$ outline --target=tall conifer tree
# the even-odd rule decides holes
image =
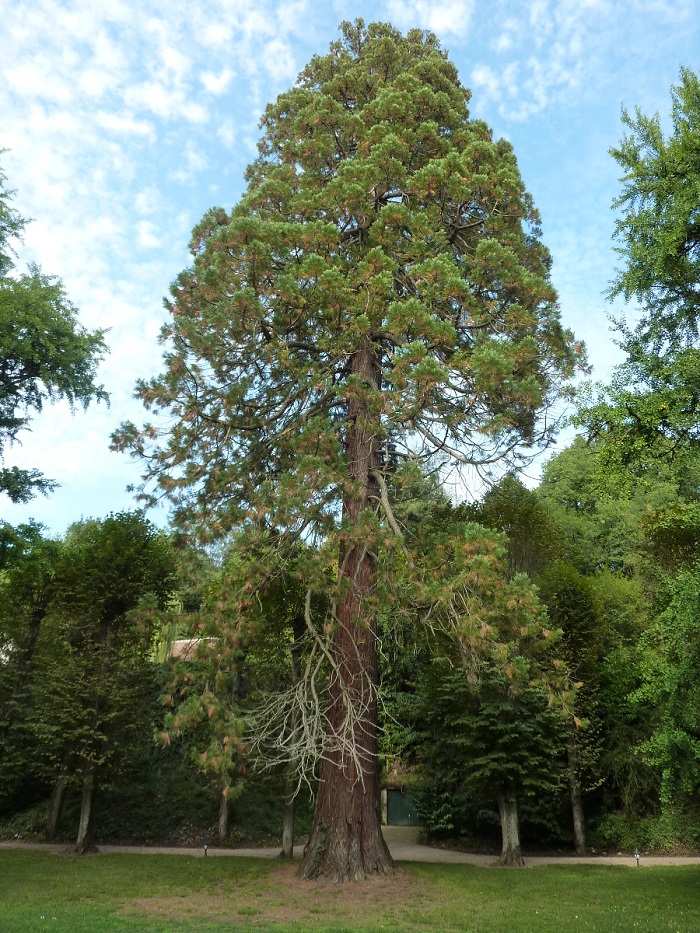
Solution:
[[[248,169],[246,193],[234,210],[211,209],[192,234],[193,263],[172,286],[164,375],[137,388],[145,404],[170,416],[168,427],[123,425],[114,444],[146,459],[146,478],[171,498],[183,527],[205,526],[214,537],[237,529],[252,540],[273,529],[275,546],[242,587],[236,606],[243,620],[256,586],[264,586],[297,538],[312,544],[292,569],[307,586],[307,601],[328,588],[329,571],[335,562],[327,619],[320,631],[306,618],[328,670],[325,730],[315,822],[301,873],[344,881],[390,870],[391,862],[379,827],[376,723],[378,558],[401,535],[387,496],[387,475],[402,458],[447,457],[481,469],[505,459],[510,464],[550,441],[552,421],[542,417],[572,374],[582,352],[560,323],[547,252],[539,239],[538,218],[519,174],[511,147],[468,113],[469,95],[434,35],[414,30],[403,36],[387,24],[342,24],[342,37],[325,56],[313,58],[293,87],[265,110],[259,159]]]

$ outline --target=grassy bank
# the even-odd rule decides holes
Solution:
[[[164,933],[221,933],[233,930],[275,931],[288,933],[306,931],[472,931],[476,933],[566,933],[594,930],[610,933],[696,933],[700,928],[700,867],[636,868],[585,866],[546,866],[518,871],[457,865],[404,864],[395,876],[359,885],[332,886],[296,881],[292,864],[235,858],[197,859],[185,856],[102,855],[80,858],[23,850],[1,850],[0,855],[0,925],[4,933]]]

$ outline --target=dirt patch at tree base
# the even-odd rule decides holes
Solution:
[[[419,903],[424,908],[432,898],[429,886],[405,869],[397,869],[388,876],[370,876],[360,884],[349,883],[333,884],[321,880],[313,881],[300,880],[295,876],[299,864],[289,864],[272,870],[266,877],[247,880],[227,888],[226,884],[218,884],[213,891],[171,896],[141,898],[126,903],[120,913],[146,915],[154,919],[176,922],[195,918],[212,922],[225,920],[228,925],[246,927],[273,923],[300,924],[309,929],[319,926],[341,929],[352,919],[353,927],[376,924],[378,916],[398,922],[407,930],[414,929],[410,919],[413,905]]]

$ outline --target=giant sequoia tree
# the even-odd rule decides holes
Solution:
[[[169,414],[168,427],[123,425],[114,443],[146,459],[146,477],[173,501],[180,524],[221,536],[236,527],[252,539],[275,530],[275,557],[253,572],[235,599],[242,621],[255,591],[277,574],[296,537],[311,545],[304,565],[294,558],[292,572],[303,578],[309,607],[313,596],[330,590],[326,623],[318,630],[307,610],[307,624],[317,651],[308,667],[322,661],[327,675],[312,684],[325,692],[324,735],[315,823],[301,874],[346,879],[389,870],[391,861],[380,833],[376,747],[376,616],[379,597],[378,562],[402,540],[387,494],[387,474],[403,458],[443,457],[479,468],[518,458],[549,441],[552,421],[543,418],[581,354],[560,324],[547,251],[539,240],[538,219],[508,142],[494,140],[486,124],[469,118],[468,94],[435,37],[415,30],[405,37],[386,24],[343,24],[342,39],[304,69],[294,87],[265,110],[259,157],[248,170],[246,194],[231,212],[210,210],[192,235],[193,262],[171,288],[165,374],[137,389],[146,406]],[[459,612],[457,599],[441,609],[450,617]]]

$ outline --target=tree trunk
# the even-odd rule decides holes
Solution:
[[[80,817],[79,822],[78,835],[75,848],[76,854],[85,854],[90,848],[92,844],[92,837],[94,806],[95,788],[95,783],[94,772],[90,772],[86,777],[83,785]]]
[[[568,766],[575,844],[577,854],[585,855],[587,851],[581,784],[578,775],[576,765],[576,751],[571,742],[568,747]]]
[[[217,837],[220,845],[224,843],[228,835],[229,827],[229,818],[230,812],[228,795],[225,791],[227,786],[223,785],[220,795]]]
[[[376,588],[375,544],[368,538],[367,529],[360,530],[361,515],[376,507],[378,488],[372,473],[379,465],[378,442],[379,415],[376,394],[381,379],[379,359],[369,341],[352,356],[352,374],[359,380],[348,406],[347,450],[350,474],[356,488],[343,494],[343,512],[349,531],[339,553],[339,597],[336,610],[337,618],[331,649],[335,669],[331,673],[329,711],[314,821],[299,875],[303,878],[324,878],[333,882],[360,881],[367,875],[389,873],[394,866],[381,832],[379,801],[379,778],[377,752],[377,687],[378,679],[375,612],[371,604]]]
[[[498,803],[502,835],[502,850],[501,861],[503,865],[520,867],[524,864],[521,851],[519,832],[519,822],[516,798],[511,795],[499,794]]]
[[[285,782],[285,797],[283,815],[282,848],[280,855],[283,858],[293,858],[295,807],[294,793],[296,784],[295,779],[295,769],[290,765]]]
[[[288,765],[285,780],[285,791],[283,816],[282,849],[280,854],[282,858],[293,858],[295,811],[295,794],[297,787],[297,772],[295,764],[292,760]],[[291,656],[292,682],[295,686],[299,683],[301,676],[301,643],[306,630],[306,624],[303,616],[296,616],[292,621],[293,641],[290,652]],[[299,720],[299,712],[295,711],[293,715],[293,729],[297,728]]]
[[[60,822],[67,783],[67,777],[62,773],[57,780],[54,786],[50,800],[47,824],[45,833],[46,839],[50,841],[54,839]]]

